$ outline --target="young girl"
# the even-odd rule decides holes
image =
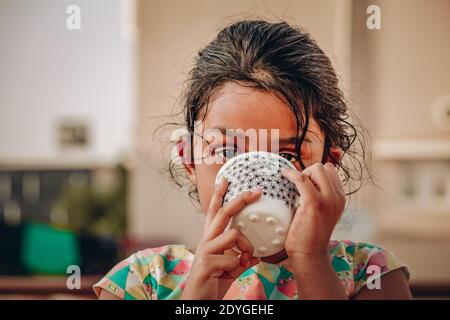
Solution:
[[[352,150],[359,134],[348,120],[348,111],[334,70],[329,59],[308,34],[285,23],[271,23],[264,21],[240,21],[222,30],[215,39],[199,52],[190,76],[184,98],[185,125],[189,134],[179,143],[184,170],[190,180],[191,194],[195,194],[206,217],[203,235],[196,249],[188,249],[184,244],[170,244],[137,252],[118,264],[93,287],[99,299],[410,299],[408,268],[392,254],[377,245],[329,240],[344,209],[347,195],[357,190],[343,191],[352,180],[361,181],[363,164],[358,158],[359,152],[364,161],[364,150]],[[231,218],[245,206],[257,200],[261,195],[260,191],[247,192],[227,204],[221,204],[227,188],[227,180],[215,187],[214,181],[221,164],[197,160],[191,151],[200,145],[206,157],[226,160],[241,152],[253,151],[247,146],[240,151],[234,139],[225,134],[211,142],[205,135],[206,130],[225,130],[238,128],[244,130],[279,129],[278,153],[293,163],[298,170],[284,170],[283,175],[295,185],[300,196],[300,205],[296,211],[286,237],[284,250],[272,256],[260,258],[253,257],[253,247],[238,229],[225,230]],[[350,168],[348,163],[356,164],[357,170]]]

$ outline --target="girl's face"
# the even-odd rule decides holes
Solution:
[[[191,181],[197,186],[201,208],[206,212],[213,194],[215,178],[220,168],[226,160],[239,153],[251,151],[271,151],[271,129],[278,129],[279,136],[278,153],[292,162],[301,171],[300,163],[295,158],[295,139],[297,131],[295,116],[286,104],[273,93],[248,87],[244,87],[232,82],[228,82],[220,88],[216,90],[211,97],[206,116],[199,115],[199,119],[203,118],[201,126],[197,126],[197,131],[194,137],[194,148],[201,146],[202,150],[208,150],[209,158],[216,158],[213,160],[222,160],[220,164],[203,161],[194,165],[186,167]],[[301,149],[301,155],[303,162],[306,167],[321,161],[324,148],[324,136],[318,124],[314,119],[310,118],[308,130]],[[224,131],[226,129],[239,129],[245,132],[253,129],[260,133],[256,135],[257,147],[246,139],[245,150],[238,150],[240,144],[236,143],[236,135],[227,137]],[[223,132],[222,135],[211,140],[202,137],[206,131],[211,129],[215,132]],[[258,140],[262,138],[267,139],[265,143]]]

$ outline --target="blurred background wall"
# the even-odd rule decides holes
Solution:
[[[136,120],[135,95],[136,86],[135,59],[136,34],[133,1],[106,0],[54,1],[0,0],[0,252],[0,277],[0,295],[24,292],[28,294],[68,292],[64,279],[53,278],[65,274],[68,265],[79,265],[85,278],[83,288],[88,295],[93,294],[89,284],[124,256],[120,243],[125,236],[127,195],[127,172],[125,164],[132,147]],[[80,28],[70,29],[67,24],[78,11]],[[53,276],[49,278],[33,278],[36,276]]]
[[[15,163],[24,161],[29,162],[55,160],[66,157],[65,161],[74,161],[78,159],[82,162],[90,161],[105,162],[120,158],[130,148],[134,118],[134,92],[135,84],[133,46],[129,36],[125,35],[126,14],[120,1],[61,1],[45,0],[38,2],[23,0],[14,1],[2,0],[0,14],[0,36],[2,50],[0,64],[0,104],[2,108],[2,115],[0,119],[0,161]],[[89,131],[88,147],[72,152],[59,146],[57,132],[59,125],[66,122],[86,124]],[[82,23],[80,30],[68,30],[66,26],[66,9],[72,4],[78,5],[81,10]]]
[[[450,277],[450,107],[449,101],[450,81],[450,40],[448,36],[450,29],[450,2],[444,1],[354,1],[354,6],[352,38],[352,95],[355,99],[355,106],[361,111],[373,137],[374,172],[380,188],[366,188],[364,203],[370,205],[377,227],[373,240],[390,249],[410,265],[413,281],[431,282],[448,281]],[[381,8],[382,30],[372,31],[360,27],[365,21],[364,9],[370,4],[378,4]]]

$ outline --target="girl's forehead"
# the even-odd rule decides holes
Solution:
[[[296,136],[297,128],[295,115],[285,103],[273,93],[268,91],[242,86],[232,82],[228,82],[214,92],[210,97],[209,104],[206,109],[206,116],[200,115],[198,119],[202,119],[202,129],[240,129],[244,130],[253,129],[278,129],[280,139]],[[310,119],[308,130],[309,132],[319,134],[321,130],[314,119]]]

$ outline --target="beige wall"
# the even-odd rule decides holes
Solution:
[[[376,139],[431,138],[450,139],[450,131],[444,132],[434,125],[431,115],[431,106],[437,97],[450,94],[450,2],[446,0],[426,0],[366,1],[354,1],[353,43],[352,78],[354,92],[360,106],[366,113],[366,119],[370,120],[372,133]],[[363,27],[366,19],[365,10],[369,4],[377,4],[381,8],[382,30],[369,30]]]
[[[374,143],[381,141],[395,141],[400,147],[403,140],[450,141],[450,131],[440,129],[433,123],[431,112],[434,101],[440,96],[450,94],[450,2],[445,0],[430,1],[422,0],[398,0],[394,1],[354,1],[353,11],[352,46],[352,93],[355,100],[354,108],[360,110],[368,126]],[[446,227],[450,235],[450,211],[448,205],[443,214],[435,215],[424,208],[415,217],[412,211],[410,215],[402,215],[390,206],[396,201],[392,186],[398,183],[397,179],[395,161],[387,162],[379,161],[375,150],[374,174],[381,189],[372,187],[366,188],[364,194],[364,203],[370,203],[377,219],[383,216],[383,221],[395,221],[388,232],[378,226],[378,234],[373,240],[389,249],[410,266],[413,281],[450,281],[450,237],[444,236]],[[370,30],[358,27],[365,24],[366,16],[361,14],[369,4],[377,4],[381,8],[382,30]],[[416,144],[415,149],[409,153],[418,158],[424,156],[422,145]],[[421,232],[412,232],[412,227]],[[448,158],[441,161],[450,163]]]

